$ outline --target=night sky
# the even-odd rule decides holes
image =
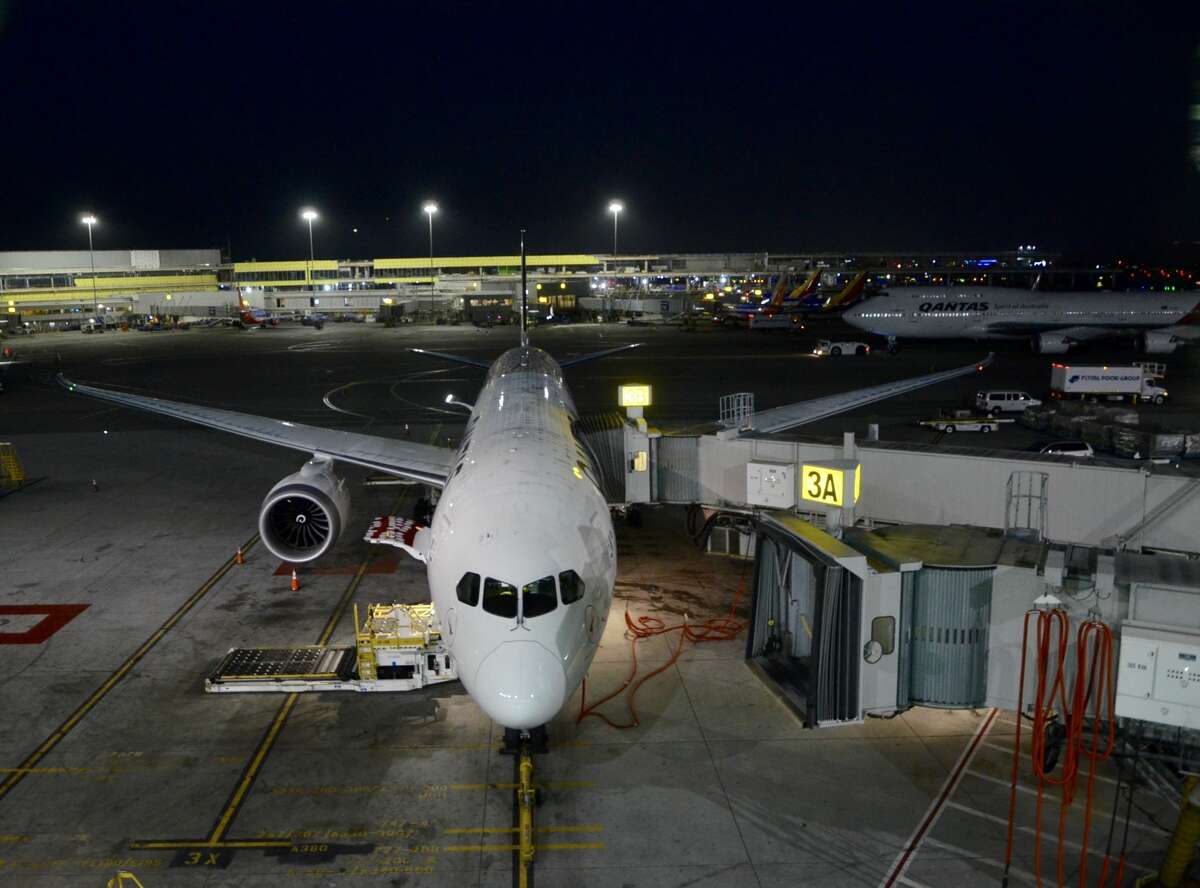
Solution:
[[[621,252],[1000,249],[1031,242],[1058,250],[1117,251],[1200,240],[1200,175],[1189,159],[1189,112],[1200,32],[1200,3],[1148,4],[886,4],[788,4],[791,13],[752,4],[522,6],[437,4],[74,3],[0,1],[0,102],[3,122],[0,250],[79,248],[87,243],[79,212],[98,213],[97,248],[222,247],[239,259],[295,258],[308,250],[299,208],[310,203],[323,214],[315,229],[317,256],[348,258],[425,254],[428,245],[422,200],[436,198],[435,241],[439,255],[513,252],[522,226],[534,252],[611,250],[610,198],[623,198]]]

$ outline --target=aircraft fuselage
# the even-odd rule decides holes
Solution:
[[[507,350],[491,367],[471,413],[455,465],[442,492],[432,522],[427,568],[432,597],[465,688],[492,719],[506,728],[529,729],[549,722],[580,684],[596,652],[609,612],[616,569],[616,544],[608,505],[598,486],[596,470],[573,432],[576,410],[558,364],[543,350],[527,346]],[[578,591],[571,572],[582,582],[582,598],[567,603]]]
[[[1047,292],[1003,287],[958,287],[926,288],[899,288],[873,296],[843,315],[845,322],[876,335],[906,339],[970,338],[975,339],[1016,339],[1037,333],[1079,327],[1149,330],[1176,324],[1192,311],[1200,298],[1194,293]]]

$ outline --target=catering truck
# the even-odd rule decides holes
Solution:
[[[1158,405],[1164,403],[1169,393],[1161,381],[1166,369],[1163,365],[1146,363],[1123,366],[1088,366],[1053,363],[1051,369],[1050,397],[1058,399],[1070,398],[1103,400],[1146,400]]]

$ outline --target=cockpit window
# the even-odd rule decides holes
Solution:
[[[554,610],[557,605],[557,597],[554,577],[550,575],[537,580],[522,587],[523,617],[528,618],[536,617]]]
[[[515,618],[518,612],[518,603],[516,587],[508,583],[489,577],[484,581],[483,596],[483,609],[489,613],[500,617]]]
[[[559,573],[559,581],[563,605],[568,605],[583,598],[585,590],[584,582],[573,569]]]
[[[472,572],[468,572],[463,575],[457,586],[457,594],[458,600],[468,606],[473,607],[479,603],[480,587],[480,576]]]

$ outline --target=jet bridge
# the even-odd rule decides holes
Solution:
[[[786,512],[765,512],[758,522],[750,627],[745,654],[752,667],[773,684],[809,727],[859,721],[862,697],[859,650],[863,607],[863,584],[869,575],[866,557],[806,521]]]

